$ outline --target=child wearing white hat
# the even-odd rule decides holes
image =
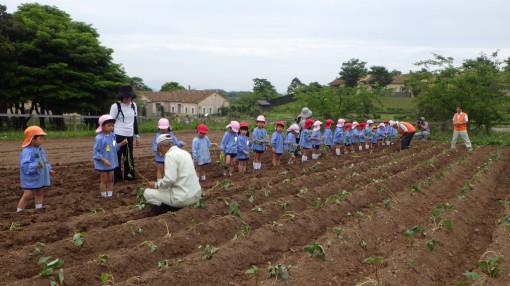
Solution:
[[[186,144],[183,142],[178,140],[172,132],[172,128],[169,123],[168,119],[164,118],[160,118],[158,122],[158,126],[157,127],[159,131],[155,136],[152,143],[152,150],[155,154],[156,170],[156,177],[158,182],[163,178],[164,174],[164,157],[159,155],[157,151],[157,143],[156,141],[159,136],[163,134],[167,134],[171,136],[174,143],[177,147],[181,148]]]

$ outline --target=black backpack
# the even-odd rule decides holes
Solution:
[[[134,122],[134,134],[139,134],[138,129],[137,118],[137,114],[135,106],[133,102],[131,102],[131,107],[133,110],[135,115]],[[119,114],[122,114],[123,120],[124,122],[124,115],[121,108],[121,104],[120,101],[117,101],[116,103],[118,110],[117,116],[115,117],[116,121],[119,116]]]

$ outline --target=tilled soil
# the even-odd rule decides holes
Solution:
[[[137,181],[116,184],[114,198],[104,199],[99,196],[98,185],[99,177],[92,165],[93,137],[70,139],[47,139],[43,146],[56,173],[52,179],[52,187],[45,191],[45,210],[35,211],[31,202],[24,213],[13,212],[22,193],[19,189],[19,165],[20,142],[2,141],[0,225],[0,264],[3,275],[0,285],[49,285],[48,279],[39,276],[42,266],[37,264],[39,258],[47,256],[62,259],[66,285],[269,285],[285,283],[281,276],[268,277],[268,268],[284,265],[288,272],[288,285],[374,285],[378,281],[385,285],[454,285],[468,280],[463,273],[476,272],[480,277],[480,285],[510,285],[510,247],[509,243],[510,231],[505,219],[510,213],[510,148],[478,147],[470,154],[461,148],[451,152],[447,144],[435,142],[413,142],[410,150],[396,153],[395,148],[382,148],[336,157],[328,150],[320,159],[272,168],[269,152],[265,152],[261,171],[252,171],[250,162],[247,174],[224,178],[218,164],[210,164],[206,181],[202,183],[206,208],[189,207],[174,213],[165,213],[149,206],[142,210],[137,209],[136,189],[143,184],[145,178],[154,180],[156,167],[150,149],[154,133],[142,137],[142,145],[134,150]],[[498,256],[504,257],[497,267],[498,275],[488,275],[478,266],[480,260],[488,260]],[[304,248],[314,243],[323,247],[325,255],[312,257]],[[178,139],[189,143],[185,148],[189,151],[194,132],[175,132]],[[219,252],[204,260],[205,253],[197,250],[200,245],[217,247]],[[76,232],[83,232],[86,240],[81,248],[70,242]],[[220,142],[223,132],[209,132],[210,141]],[[415,226],[423,230],[406,239],[405,232]],[[253,264],[259,268],[259,274],[244,274]],[[380,263],[362,263],[369,257],[383,259]],[[101,254],[108,255],[108,266],[99,260]],[[101,273],[109,273],[109,281],[101,282]],[[218,160],[219,151],[212,151],[213,161]],[[41,254],[29,256],[36,246]],[[239,212],[229,211],[237,202]],[[153,252],[148,248],[151,244],[157,247]]]

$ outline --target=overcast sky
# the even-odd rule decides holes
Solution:
[[[458,65],[464,59],[475,58],[482,52],[489,54],[499,49],[500,60],[510,57],[510,1],[506,0],[387,0],[334,1],[330,0],[163,0],[87,0],[81,1],[57,0],[24,1],[2,0],[12,14],[21,3],[37,2],[41,4],[55,6],[69,14],[73,20],[90,24],[98,31],[102,45],[114,49],[114,62],[122,64],[129,76],[138,76],[156,92],[164,82],[174,81],[193,89],[222,89],[227,91],[252,90],[254,78],[265,78],[275,86],[278,92],[284,93],[294,77],[298,77],[303,83],[318,82],[325,85],[337,77],[342,63],[352,58],[358,58],[367,62],[367,68],[374,65],[383,65],[389,70],[397,69],[405,73],[418,69],[413,63],[432,58],[432,53],[453,57]]]

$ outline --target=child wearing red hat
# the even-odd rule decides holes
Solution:
[[[333,134],[331,129],[331,125],[335,122],[333,120],[329,119],[328,118],[325,122],[324,133],[323,132],[324,143],[326,147],[331,148],[333,145]]]
[[[285,137],[283,133],[284,127],[284,123],[283,121],[279,121],[277,122],[276,123],[276,130],[272,135],[271,139],[271,143],[273,155],[272,163],[273,167],[279,166],[280,164],[281,154],[282,156],[283,152]]]
[[[352,124],[350,123],[346,123],[344,127],[344,152],[347,153],[350,151],[352,153],[354,153],[353,146],[350,144],[352,144],[353,136],[353,131],[351,130],[352,126]]]
[[[237,155],[238,165],[238,170],[240,174],[244,174],[246,171],[246,163],[249,159],[250,150],[249,127],[249,125],[245,122],[241,122],[240,125],[240,129],[238,137],[238,151]]]
[[[309,156],[311,152],[310,153],[312,146],[311,134],[311,130],[313,126],[314,120],[309,118],[305,121],[304,127],[302,131],[300,136],[299,145],[301,149],[303,154],[302,157],[302,162],[307,161]]]
[[[30,126],[24,131],[25,139],[22,145],[23,149],[20,156],[20,181],[23,194],[17,206],[17,212],[23,211],[31,198],[35,193],[35,208],[39,209],[43,208],[43,202],[44,196],[43,189],[50,186],[50,173],[53,173],[51,166],[47,160],[44,149],[41,147],[43,143],[43,137],[47,134],[38,126]]]
[[[211,163],[210,148],[214,145],[218,145],[211,143],[209,139],[206,135],[208,131],[207,125],[203,124],[198,124],[196,132],[197,136],[193,139],[192,144],[192,157],[196,165],[196,172],[199,179],[203,181],[206,180],[206,166]]]

